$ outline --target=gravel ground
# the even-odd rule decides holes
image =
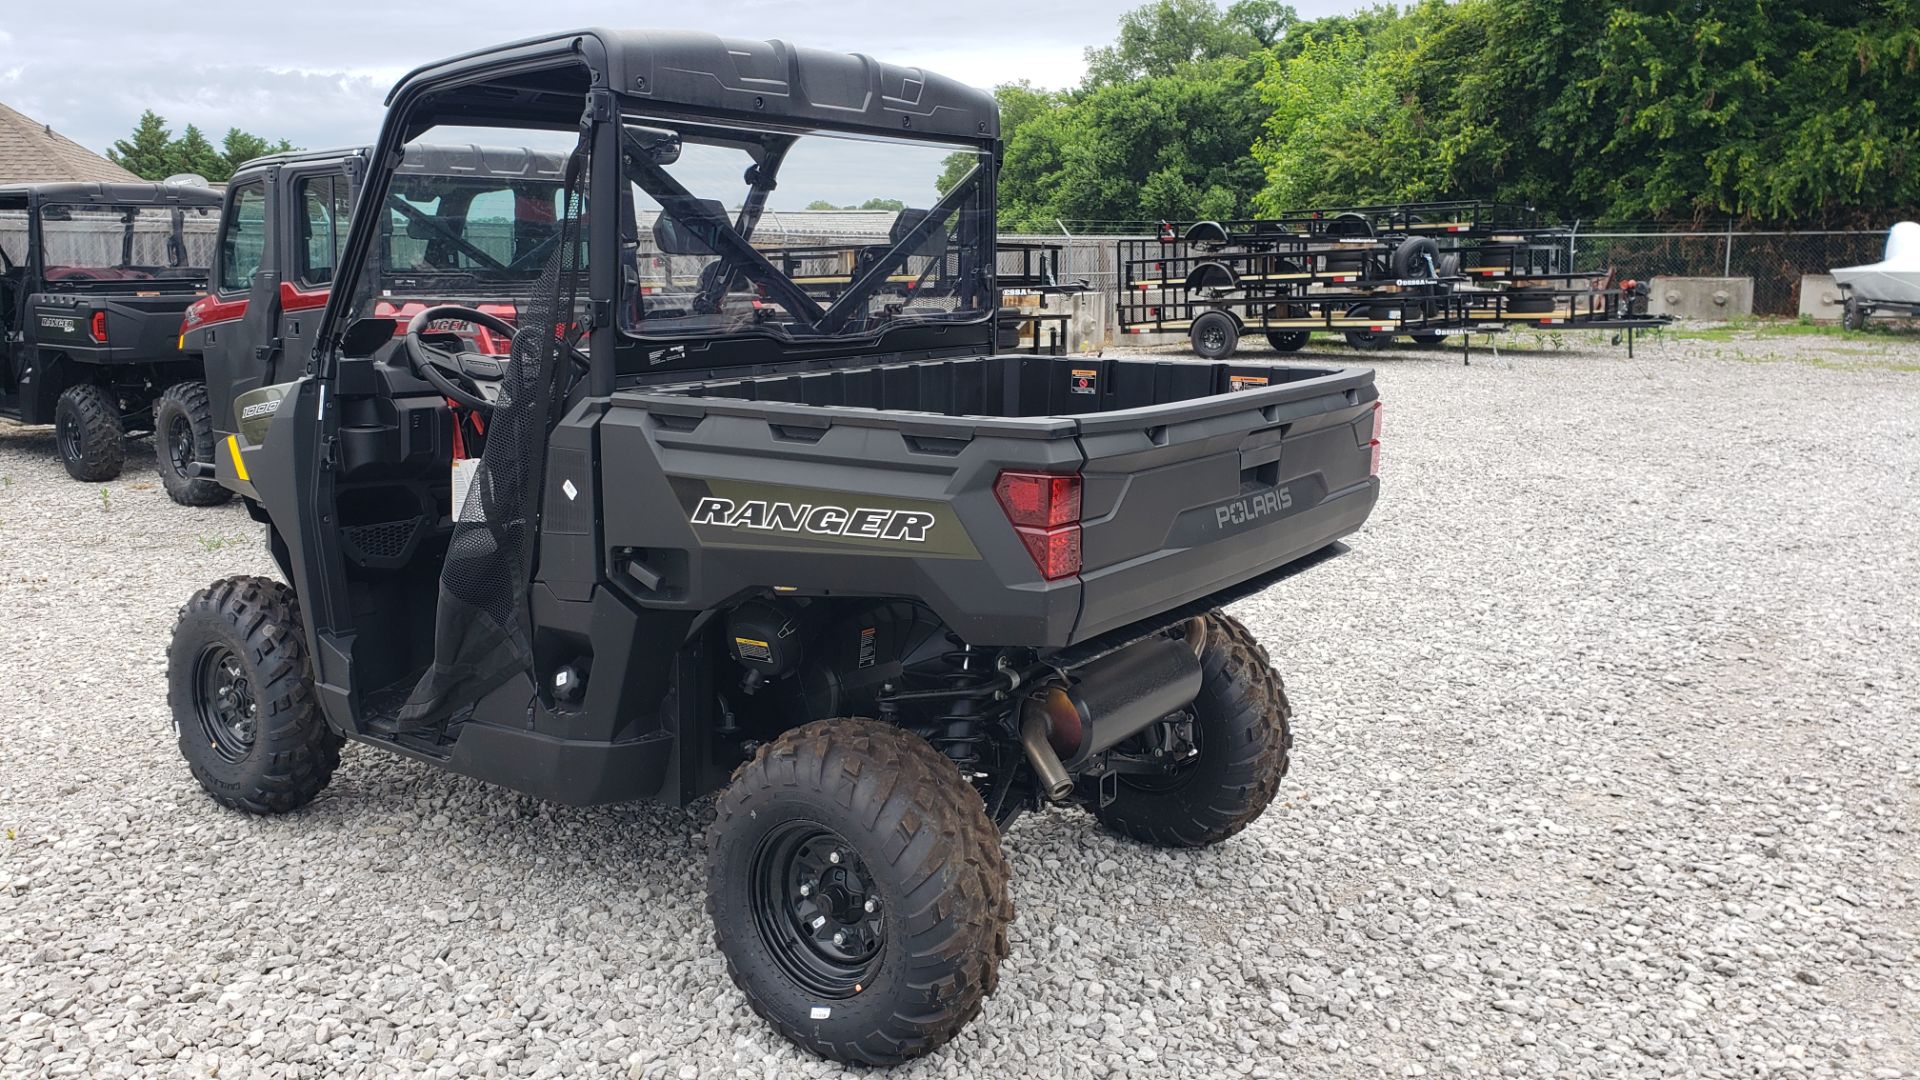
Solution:
[[[1386,495],[1350,555],[1239,607],[1287,674],[1299,712],[1296,770],[1266,818],[1217,850],[1166,854],[1107,837],[1076,812],[1025,818],[1008,837],[1019,916],[999,991],[958,1041],[900,1076],[1920,1077],[1920,572],[1920,340],[1669,340],[1625,352],[1584,343],[1458,358],[1395,352],[1377,358],[1387,410]],[[271,566],[241,509],[187,510],[167,502],[141,449],[124,479],[101,488],[66,479],[46,430],[0,426],[0,717],[0,1074],[43,1075],[742,1077],[838,1074],[762,1027],[724,976],[702,906],[701,839],[710,809],[561,809],[357,747],[317,804],[284,820],[256,820],[222,810],[198,792],[173,748],[164,704],[162,647],[177,604],[207,580]]]

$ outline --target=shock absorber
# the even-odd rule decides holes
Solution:
[[[931,741],[957,765],[964,775],[979,771],[981,745],[986,736],[981,723],[990,710],[993,691],[1001,682],[989,653],[968,644],[955,633],[948,631],[946,636],[956,647],[941,654],[944,668],[943,679],[954,696],[939,719]]]

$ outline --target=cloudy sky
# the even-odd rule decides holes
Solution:
[[[707,30],[730,36],[775,37],[920,65],[983,87],[1024,77],[1042,86],[1068,86],[1082,76],[1084,47],[1113,40],[1117,16],[1141,0],[946,0],[934,4],[852,0],[686,0],[673,4],[459,0],[423,5],[391,0],[328,0],[282,14],[290,6],[269,0],[226,6],[156,4],[148,0],[92,0],[60,17],[0,21],[0,100],[98,151],[127,135],[143,109],[154,108],[177,130],[194,122],[215,141],[231,126],[312,148],[365,143],[377,132],[381,100],[393,81],[418,64],[490,44],[588,25],[644,25]],[[1349,0],[1296,0],[1295,8],[1308,17],[1359,6]]]

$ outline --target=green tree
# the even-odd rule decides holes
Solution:
[[[834,211],[842,208],[826,200],[813,200],[804,209],[808,211]]]
[[[171,157],[172,135],[164,119],[150,109],[141,115],[130,138],[116,141],[106,154],[109,160],[146,179],[160,179],[167,175]]]
[[[209,179],[225,180],[242,165],[251,160],[271,154],[284,153],[294,149],[286,138],[272,144],[262,137],[231,127],[222,141],[221,151],[223,174],[217,178],[209,174]]]
[[[164,119],[149,109],[143,113],[130,138],[117,141],[106,156],[146,180],[159,180],[178,173],[196,173],[215,183],[225,182],[242,163],[260,156],[292,150],[290,142],[284,139],[274,142],[231,127],[217,149],[196,126],[188,125],[177,139],[173,136]]]
[[[906,203],[900,199],[875,197],[868,199],[859,206],[858,210],[871,211],[886,211],[897,212],[906,209]]]
[[[1208,0],[1158,0],[1122,15],[1116,44],[1086,50],[1088,86],[1116,84],[1139,78],[1171,76],[1192,62],[1250,55],[1277,43],[1297,20],[1293,9],[1274,0],[1242,0],[1224,11]]]

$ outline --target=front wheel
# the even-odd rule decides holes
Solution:
[[[1842,328],[1849,331],[1857,331],[1864,328],[1867,318],[1867,313],[1859,301],[1850,295],[1843,303]]]
[[[227,502],[233,494],[215,480],[199,478],[193,471],[196,464],[211,463],[214,451],[213,415],[205,383],[183,382],[168,388],[154,404],[155,447],[159,473],[166,491],[175,502],[188,506],[211,506]]]
[[[1192,753],[1162,775],[1121,775],[1115,799],[1097,810],[1098,820],[1111,831],[1160,847],[1196,848],[1215,844],[1238,833],[1262,814],[1274,797],[1291,761],[1291,710],[1282,680],[1264,650],[1240,622],[1217,611],[1206,617],[1207,637],[1201,656],[1202,685],[1192,708]]]
[[[275,580],[244,576],[224,579],[195,594],[181,609],[168,651],[169,702],[179,746],[195,778],[212,797],[228,807],[258,814],[285,813],[307,804],[325,787],[338,765],[343,739],[328,728],[315,703],[300,612],[293,590]]]
[[[113,479],[121,473],[125,454],[125,433],[118,402],[105,388],[91,384],[78,384],[67,388],[57,400],[54,415],[56,442],[64,466],[72,478],[85,482],[99,482]]]
[[[759,751],[720,797],[709,839],[709,912],[731,977],[756,1012],[788,1039],[827,1058],[863,1065],[892,1065],[927,1053],[953,1038],[976,1014],[995,985],[1013,914],[1006,861],[980,797],[951,761],[918,736],[888,724],[861,719],[828,719],[788,731]]]

